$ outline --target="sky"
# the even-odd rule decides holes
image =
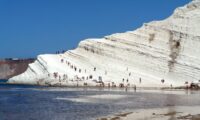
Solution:
[[[89,38],[100,38],[107,35],[133,30],[139,27],[144,23],[149,22],[153,20],[161,20],[166,18],[172,14],[175,8],[185,5],[192,0],[0,0],[0,58],[24,58],[35,57],[40,54],[50,53],[54,53],[57,51],[68,50],[76,48],[80,41]]]

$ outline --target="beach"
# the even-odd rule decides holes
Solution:
[[[96,120],[200,120],[200,106],[172,106],[170,107],[161,108],[145,109],[141,109],[130,112],[119,113],[109,117],[103,117]]]

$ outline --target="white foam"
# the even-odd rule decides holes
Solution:
[[[94,103],[88,99],[82,98],[64,98],[58,97],[55,99],[60,100],[62,100],[75,102],[88,103]]]
[[[87,98],[91,98],[100,99],[112,100],[121,99],[127,97],[126,95],[117,95],[107,94],[103,94],[101,95],[97,95],[87,96]]]
[[[105,100],[109,101],[110,100],[116,100],[121,99],[127,97],[126,95],[114,95],[108,94],[104,94],[102,95],[95,95],[85,96],[81,96],[77,98],[58,97],[54,99],[61,100],[63,100],[75,102],[92,103],[97,103],[101,102]]]

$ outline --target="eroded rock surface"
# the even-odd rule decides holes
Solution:
[[[71,85],[78,86],[89,85],[96,86],[94,85],[111,86],[130,86],[153,87],[158,87],[181,86],[188,82],[198,81],[200,78],[200,14],[200,0],[193,0],[192,2],[182,7],[176,9],[170,17],[161,21],[154,21],[149,23],[145,23],[141,28],[123,33],[118,33],[110,35],[100,39],[89,39],[81,41],[75,50],[70,50],[63,54],[49,55],[39,55],[36,61],[28,67],[27,71],[20,75],[14,77],[9,80],[10,83],[43,84],[56,85]]]

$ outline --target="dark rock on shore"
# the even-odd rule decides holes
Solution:
[[[8,79],[12,77],[20,74],[24,72],[25,72],[25,71],[30,63],[34,62],[35,59],[31,58],[29,59],[8,59],[0,60],[0,79]]]

